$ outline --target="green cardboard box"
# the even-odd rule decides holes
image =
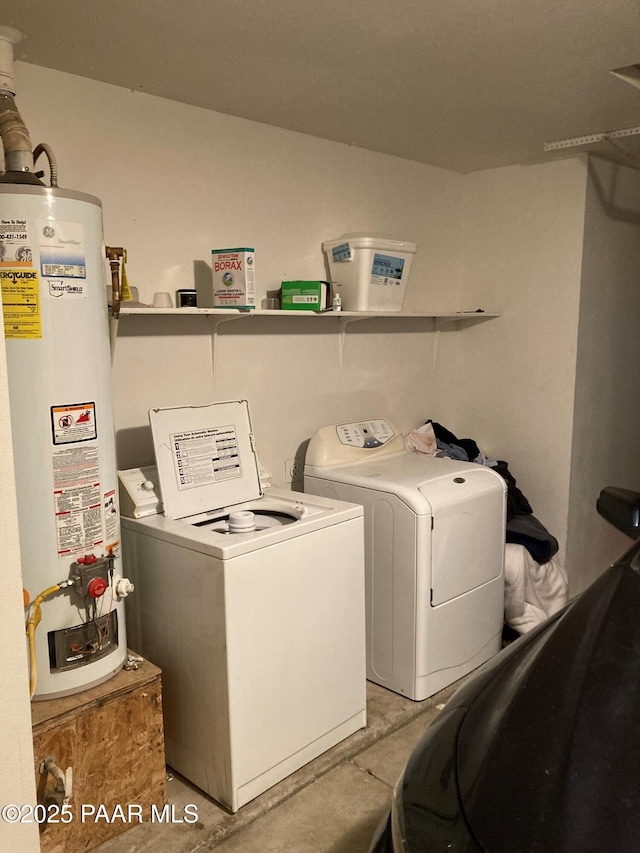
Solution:
[[[281,310],[290,310],[324,311],[327,307],[329,288],[329,283],[325,281],[283,281],[281,287]]]

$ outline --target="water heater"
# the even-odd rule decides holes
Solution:
[[[74,693],[108,679],[121,668],[126,655],[126,643],[123,599],[129,583],[122,577],[115,446],[111,397],[109,325],[105,296],[106,266],[101,204],[94,196],[43,185],[27,160],[16,159],[15,127],[21,121],[0,75],[0,122],[5,158],[5,172],[0,179],[0,266],[23,582],[29,602],[26,609],[33,698],[46,699]],[[11,120],[11,132],[4,129]]]

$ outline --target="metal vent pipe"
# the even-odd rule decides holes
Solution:
[[[0,177],[0,181],[14,183],[30,183],[42,185],[42,183],[34,173],[34,163],[31,143],[28,131],[19,113],[14,100],[15,91],[14,68],[14,46],[25,36],[21,31],[7,26],[0,26],[0,136],[4,152],[5,174]]]

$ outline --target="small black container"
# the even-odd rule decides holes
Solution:
[[[176,291],[176,307],[197,307],[197,293],[195,289],[180,289]]]

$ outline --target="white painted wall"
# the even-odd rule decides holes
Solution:
[[[577,592],[597,577],[602,567],[629,547],[630,541],[595,513],[595,500],[601,489],[609,485],[636,490],[640,489],[640,444],[637,437],[640,420],[640,399],[638,373],[640,359],[640,171],[593,159],[590,163],[586,210],[578,343],[567,545],[567,562],[572,568]]]
[[[0,624],[2,628],[3,649],[0,658],[0,719],[2,727],[2,772],[0,776],[0,804],[35,805],[36,798],[25,629],[22,604],[22,586],[14,470],[11,440],[11,430],[4,339],[0,343],[0,429],[5,439],[0,447],[0,501],[3,509],[0,515],[0,546],[2,554],[2,583],[0,587]],[[25,853],[35,853],[40,849],[37,823],[13,824],[0,820],[0,849],[4,851],[19,850]]]
[[[469,175],[465,188],[464,236],[462,242],[462,300],[467,304],[494,307],[502,311],[502,318],[470,328],[450,342],[455,350],[445,389],[455,433],[474,436],[487,455],[506,460],[520,488],[530,502],[537,517],[560,541],[562,548],[558,558],[564,562],[567,525],[582,249],[587,162],[584,157],[530,166],[499,169]]]
[[[439,403],[457,435],[471,435],[488,455],[505,459],[537,516],[560,541],[558,560],[568,568],[571,595],[579,593],[630,544],[596,514],[596,498],[604,485],[640,488],[640,451],[636,439],[640,416],[635,367],[639,354],[640,300],[637,283],[640,260],[640,173],[585,156],[526,167],[512,167],[470,174],[465,186],[464,235],[461,244],[461,304],[500,308],[504,315],[498,320],[474,325],[460,334],[444,336],[438,353]]]

